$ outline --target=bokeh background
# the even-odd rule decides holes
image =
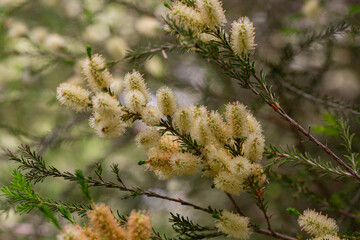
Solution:
[[[0,187],[9,184],[12,170],[17,166],[6,159],[5,150],[18,151],[17,146],[27,143],[42,154],[47,164],[68,172],[79,168],[92,175],[96,162],[102,162],[105,174],[112,178],[109,167],[112,162],[120,165],[122,179],[130,186],[138,186],[174,197],[179,197],[203,206],[232,209],[232,205],[222,192],[211,188],[211,180],[198,174],[190,177],[176,177],[167,181],[158,180],[153,173],[145,171],[137,162],[146,159],[146,153],[135,146],[134,137],[144,126],[140,123],[119,139],[109,141],[98,138],[89,127],[86,114],[79,115],[59,105],[56,99],[56,86],[65,81],[85,85],[78,62],[86,57],[86,45],[92,46],[93,51],[102,54],[109,61],[121,58],[130,50],[150,49],[169,43],[177,44],[177,39],[163,31],[164,22],[162,18],[168,11],[159,0],[0,0]],[[314,33],[319,33],[349,17],[355,26],[359,26],[360,4],[355,0],[329,0],[325,1],[307,0],[222,0],[228,20],[228,30],[232,21],[242,16],[247,16],[255,23],[257,47],[254,56],[259,68],[263,68],[280,99],[281,104],[292,117],[306,127],[311,125],[313,133],[341,154],[343,150],[337,133],[332,134],[324,118],[329,115],[348,119],[354,133],[359,131],[360,49],[360,37],[355,28],[350,31],[337,33],[306,45],[306,40]],[[113,76],[120,79],[128,72],[137,69],[143,73],[152,94],[162,85],[167,85],[175,90],[179,105],[204,104],[209,108],[223,111],[225,103],[238,100],[248,105],[263,126],[267,144],[279,146],[294,145],[298,150],[311,152],[313,156],[329,158],[277,116],[256,97],[222,74],[221,70],[192,53],[175,50],[164,55],[160,53],[154,54],[151,58],[134,61],[122,61],[111,68]],[[128,214],[132,208],[150,210],[156,230],[173,236],[168,212],[179,213],[202,225],[213,226],[213,219],[195,210],[161,200],[142,197],[122,199],[126,194],[115,190],[92,188],[92,194],[96,202],[104,202],[122,214]],[[326,210],[322,205],[305,197],[274,177],[270,177],[266,193],[275,229],[294,235],[299,232],[295,217],[286,212],[286,207],[294,207],[302,211],[308,207]],[[36,211],[23,215],[17,214],[4,198],[0,196],[0,240],[21,239],[56,239],[57,230]],[[290,165],[284,165],[277,170],[280,174],[289,173],[293,181],[306,184],[311,189],[336,205],[345,208],[357,193],[358,186],[345,179],[335,181],[333,177],[319,177],[319,173]],[[87,202],[76,184],[49,178],[35,186],[40,195],[68,202]],[[254,202],[246,192],[235,198],[257,223],[264,227],[264,221]],[[328,211],[329,215],[341,220],[339,224],[343,231],[360,229],[358,220],[345,218],[336,212]],[[359,138],[354,138],[354,150],[359,151]],[[331,108],[328,103],[335,101],[342,107]],[[360,204],[354,204],[353,212],[360,213]],[[267,239],[254,233],[253,239]]]

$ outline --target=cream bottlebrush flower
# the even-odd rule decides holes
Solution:
[[[215,224],[219,231],[224,233],[231,237],[244,240],[249,239],[251,232],[251,231],[249,227],[250,222],[249,218],[238,215],[240,214],[235,214],[226,210],[222,211],[222,212],[219,220],[216,220]]]
[[[144,79],[142,75],[138,72],[134,70],[133,71],[132,73],[127,73],[124,78],[125,85],[125,89],[128,91],[138,90],[139,91],[143,94],[146,100],[146,103],[150,101],[151,101],[151,96],[148,90]]]
[[[189,107],[180,107],[174,114],[174,122],[175,126],[184,132],[189,132],[193,123],[193,113]]]
[[[170,15],[179,23],[183,24],[188,28],[196,32],[197,32],[201,31],[204,27],[205,25],[201,16],[200,12],[195,9],[191,7],[189,7],[184,4],[180,2],[177,2],[172,8]]]
[[[256,134],[262,134],[262,129],[261,125],[252,114],[249,114],[247,117],[247,124],[249,132],[249,134],[255,133]]]
[[[130,215],[127,219],[127,223],[126,224],[128,231],[126,240],[149,240],[152,235],[151,229],[152,230],[151,218],[148,213],[143,212],[139,212],[132,210],[134,211],[131,211]]]
[[[230,103],[224,106],[226,110],[225,115],[226,119],[228,126],[229,124],[230,131],[234,139],[235,138],[242,138],[248,135],[249,130],[248,127],[247,121],[247,117],[249,113],[245,105],[241,104],[240,102],[236,101],[237,102]]]
[[[15,38],[19,38],[25,36],[28,32],[28,28],[24,23],[15,21],[16,22],[11,23],[9,27],[8,33],[10,37]]]
[[[67,83],[61,83],[57,89],[57,98],[61,104],[62,104],[76,111],[77,112],[83,112],[88,110],[89,106],[91,106],[91,102],[89,98],[90,92],[87,90],[79,86],[73,84]]]
[[[164,115],[168,116],[172,116],[176,109],[177,108],[176,101],[174,94],[172,90],[166,86],[163,86],[157,90],[156,95],[158,106],[160,110]]]
[[[224,26],[227,22],[224,11],[222,7],[222,5],[221,1],[217,0],[197,0],[196,3],[197,6],[200,11],[201,17],[203,22],[211,28],[213,28],[217,26]]]
[[[319,0],[307,0],[309,1],[305,1],[303,6],[302,8],[302,12],[305,16],[306,17],[311,19],[315,19],[319,18],[320,15],[321,17],[321,4]]]
[[[240,192],[244,191],[244,188],[242,179],[236,178],[238,177],[229,171],[225,170],[226,171],[220,171],[214,178],[214,184],[216,188],[222,191],[230,194],[239,195]]]
[[[244,150],[243,148],[244,155],[246,158],[253,162],[261,160],[263,155],[265,144],[265,140],[263,135],[262,134],[258,134],[254,133],[248,136],[244,143]]]
[[[215,138],[210,129],[208,125],[206,117],[201,117],[203,118],[198,118],[194,123],[192,130],[192,135],[194,139],[203,145],[207,145],[212,144],[215,142]]]
[[[111,212],[110,208],[104,204],[98,204],[100,205],[95,205],[93,206],[93,210],[89,211],[87,211],[87,215],[90,219],[89,224],[100,237],[106,240],[121,239],[126,239],[127,235],[124,229],[122,229],[119,225],[119,223],[115,218]]]
[[[180,151],[179,153],[175,153],[170,160],[171,162],[172,167],[176,175],[181,175],[185,174],[192,175],[196,173],[199,166],[200,161],[199,157],[187,152],[182,153]]]
[[[94,111],[95,111],[101,115],[105,115],[113,117],[114,116],[118,114],[122,111],[122,107],[120,106],[120,102],[114,97],[104,92],[99,92],[94,97],[93,95],[92,100]]]
[[[229,133],[227,126],[223,120],[222,116],[216,111],[212,111],[208,116],[206,120],[207,121],[207,125],[214,136],[219,143],[223,144],[227,143],[228,139],[230,138]]]
[[[340,240],[342,239],[337,236],[333,235],[325,235],[323,236],[317,237],[311,240]]]
[[[124,134],[128,125],[126,122],[122,121],[121,117],[120,116],[110,117],[106,116],[102,116],[98,113],[94,111],[93,116],[91,116],[89,120],[89,124],[95,131],[98,136],[105,139],[113,139],[119,137]]]
[[[149,126],[154,126],[159,124],[163,115],[160,111],[158,107],[154,106],[147,106],[142,109],[140,114],[141,114],[142,121],[145,123]]]
[[[240,55],[247,54],[254,49],[256,45],[254,41],[255,37],[255,34],[253,24],[247,17],[243,17],[238,20],[233,22],[232,24],[231,35],[231,46],[234,52],[238,55]]]
[[[155,127],[151,127],[141,131],[141,132],[138,133],[135,139],[136,143],[138,146],[146,149],[151,149],[149,148],[155,147],[160,144],[160,137],[161,137],[158,131]]]
[[[252,163],[251,166],[251,174],[255,182],[257,181],[261,186],[266,180],[266,174],[265,176],[264,171],[262,165],[261,165],[257,163]]]
[[[159,21],[155,18],[147,16],[143,16],[137,20],[135,27],[137,31],[141,34],[149,37],[153,37],[157,36],[158,30],[161,29],[161,25]]]
[[[194,121],[196,119],[202,118],[207,116],[209,112],[208,111],[206,107],[206,106],[201,105],[199,106],[191,106],[190,108],[193,114]]]
[[[66,225],[63,230],[58,236],[57,234],[57,240],[88,240],[87,235],[85,234],[83,229],[78,225]]]
[[[126,52],[127,49],[129,48],[126,42],[123,38],[119,37],[113,37],[109,39],[108,39],[105,44],[107,52],[114,58],[121,58],[125,56]]]
[[[100,55],[96,54],[89,58],[86,59],[81,62],[82,72],[86,79],[91,89],[96,92],[101,91],[103,91],[109,89],[112,82],[112,76],[109,71],[105,67],[105,61],[103,57]]]
[[[309,234],[313,235],[317,237],[328,234],[331,235],[336,235],[336,234],[338,230],[339,229],[335,220],[326,216],[323,215],[313,210],[308,209],[303,212],[303,214],[298,219],[298,223],[301,228]]]
[[[210,168],[210,172],[215,173],[215,174],[221,171],[227,170],[227,167],[232,160],[230,154],[228,154],[226,150],[221,148],[217,148],[213,145],[210,145],[205,148],[204,160],[205,159],[208,166]]]
[[[240,156],[237,156],[237,157],[231,160],[232,161],[227,161],[227,169],[234,174],[237,178],[244,179],[248,177],[251,174],[252,170],[252,165],[249,160],[244,157]]]
[[[167,135],[163,135],[160,140],[160,144],[156,147],[150,149],[148,155],[149,158],[147,162],[150,170],[155,172],[161,179],[167,179],[171,177],[174,173],[170,160],[174,154],[180,150],[180,143],[176,141],[176,137]]]
[[[119,96],[121,94],[124,89],[124,83],[123,79],[118,77],[114,77],[113,80],[110,85],[110,90],[115,96]]]
[[[144,108],[146,104],[146,100],[144,95],[138,90],[127,91],[125,98],[125,105],[132,111],[136,113],[139,113]]]
[[[54,51],[58,51],[64,49],[66,45],[66,41],[65,40],[61,35],[57,34],[49,34],[46,38],[45,37],[44,44],[49,50]]]
[[[48,34],[48,30],[46,28],[42,27],[36,27],[32,29],[31,30],[29,34],[30,38],[30,39],[36,43],[43,43],[45,40]]]

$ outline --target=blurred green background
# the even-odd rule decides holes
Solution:
[[[138,124],[119,139],[110,141],[98,139],[89,127],[86,114],[79,115],[59,105],[56,99],[56,86],[65,81],[84,84],[80,71],[79,61],[86,57],[86,46],[91,45],[94,52],[102,54],[109,61],[121,58],[129,50],[149,49],[168,43],[176,43],[176,38],[168,35],[163,29],[164,24],[162,18],[168,11],[159,0],[0,0],[0,186],[10,183],[12,170],[18,166],[6,160],[6,148],[16,152],[19,144],[27,144],[42,154],[47,164],[65,171],[81,169],[90,174],[98,161],[103,163],[105,173],[111,178],[110,163],[118,163],[121,170],[121,176],[129,186],[138,186],[174,197],[182,198],[202,206],[210,205],[215,208],[232,209],[232,205],[222,192],[211,188],[211,179],[201,177],[200,173],[191,177],[176,177],[168,181],[158,180],[153,173],[145,171],[137,162],[146,159],[146,153],[136,147],[133,138],[143,126]],[[332,134],[323,118],[324,113],[348,119],[354,133],[359,131],[359,115],[358,111],[360,83],[360,38],[358,32],[340,33],[303,47],[303,43],[312,32],[320,32],[350,16],[355,26],[359,26],[360,4],[355,0],[302,1],[272,0],[222,0],[228,20],[227,29],[232,21],[242,16],[247,16],[255,23],[257,47],[254,56],[259,66],[264,69],[284,108],[295,119],[306,127],[311,125],[315,134],[341,154],[343,150],[336,132]],[[204,104],[210,109],[222,109],[225,103],[238,100],[249,106],[263,126],[267,144],[279,146],[294,145],[301,151],[311,152],[313,156],[328,157],[276,115],[256,97],[222,74],[221,70],[190,52],[181,53],[175,50],[165,56],[159,52],[149,59],[137,61],[122,61],[110,69],[114,77],[121,78],[128,72],[137,69],[144,74],[147,83],[153,94],[161,85],[167,85],[175,90],[179,105]],[[213,226],[213,219],[196,210],[161,200],[142,197],[121,200],[125,194],[119,191],[93,187],[92,194],[96,202],[104,202],[122,214],[128,214],[133,208],[150,210],[156,230],[173,236],[171,225],[167,220],[170,216],[169,212],[179,213],[202,225]],[[54,239],[58,231],[36,211],[21,216],[0,196],[0,239]],[[294,235],[299,232],[295,217],[286,212],[286,207],[326,209],[319,204],[304,197],[295,190],[270,177],[266,193],[275,229]],[[307,171],[303,168],[287,165],[277,170],[281,174],[289,174],[294,181],[307,184],[311,190],[332,201],[338,206],[346,207],[359,188],[349,180],[335,180],[331,177],[320,178],[318,173]],[[76,184],[49,178],[35,186],[40,195],[70,202],[87,202]],[[235,198],[241,207],[261,226],[265,225],[261,213],[246,192]],[[294,86],[321,99],[335,99],[346,108],[335,108],[317,101],[311,101],[294,90]],[[339,223],[342,231],[359,229],[359,221],[346,218]],[[359,139],[355,137],[354,151],[359,151]],[[335,212],[328,213],[338,220],[344,217]],[[353,211],[360,213],[359,204],[354,206]],[[254,234],[252,239],[267,239]]]

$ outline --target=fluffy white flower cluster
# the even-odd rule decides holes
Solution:
[[[249,239],[251,232],[250,228],[249,227],[250,222],[249,218],[238,215],[240,214],[235,214],[226,210],[224,210],[221,214],[220,219],[216,221],[216,223],[215,224],[219,231],[224,233],[231,237],[233,237],[237,239],[243,239],[241,240]]]
[[[156,95],[158,106],[150,106],[151,96],[142,75],[136,71],[126,74],[123,81],[116,83],[106,67],[104,59],[100,55],[96,54],[82,62],[82,70],[91,92],[79,86],[69,83],[61,83],[57,90],[57,98],[61,103],[78,112],[92,111],[89,123],[98,136],[107,139],[113,139],[124,134],[127,127],[131,127],[134,120],[141,119],[149,128],[142,131],[135,137],[137,145],[148,150],[147,169],[153,171],[162,179],[167,179],[175,175],[194,174],[202,165],[203,173],[213,178],[215,187],[227,193],[238,194],[244,190],[244,182],[252,174],[259,181],[265,180],[259,162],[262,158],[265,142],[260,124],[242,103],[236,102],[230,103],[225,106],[225,118],[217,111],[210,111],[204,106],[184,106],[178,107],[173,91],[165,86],[158,89]],[[113,88],[119,95],[124,87],[125,103],[123,106],[114,95]],[[183,143],[190,144],[191,150],[184,148]],[[169,126],[164,125],[167,120]]]
[[[301,228],[309,234],[316,237],[315,239],[330,239],[328,240],[337,239],[341,239],[336,236],[338,229],[339,229],[335,220],[313,210],[308,209],[303,212],[303,213],[298,219],[298,223]]]
[[[225,25],[227,21],[224,11],[222,7],[222,2],[218,0],[195,0],[195,7],[188,6],[180,1],[171,7],[170,18],[174,20],[176,24],[181,24],[186,28],[192,30],[202,41],[207,42],[215,38],[210,34],[204,32],[209,29],[212,30]],[[235,54],[240,55],[248,54],[255,49],[255,34],[253,24],[247,17],[242,17],[232,23],[231,34],[231,46]]]

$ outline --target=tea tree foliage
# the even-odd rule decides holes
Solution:
[[[26,24],[10,19],[6,22],[7,34],[12,39],[24,39],[36,51],[28,53],[51,58],[50,64],[61,62],[72,65],[77,73],[74,78],[60,83],[52,89],[53,98],[62,106],[77,114],[75,118],[55,130],[52,135],[40,141],[40,148],[36,151],[36,141],[21,145],[18,150],[7,150],[7,158],[19,167],[12,174],[12,181],[1,188],[2,196],[21,214],[39,212],[57,228],[57,239],[96,240],[203,239],[227,237],[235,239],[359,239],[359,204],[360,160],[357,145],[358,139],[352,131],[352,118],[360,113],[358,107],[322,94],[319,86],[312,88],[333,63],[332,50],[340,35],[355,39],[359,38],[358,10],[354,6],[324,26],[281,29],[286,34],[293,35],[293,42],[285,44],[278,59],[266,59],[258,56],[257,48],[264,44],[263,31],[258,31],[254,17],[236,15],[230,22],[225,3],[219,0],[173,0],[161,2],[164,10],[160,18],[140,2],[112,1],[145,16],[136,27],[138,32],[152,38],[161,32],[168,34],[159,43],[124,51],[126,41],[120,38],[107,39],[119,26],[109,18],[111,28],[104,28],[97,13],[101,12],[101,6],[87,2],[67,6],[67,13],[74,19],[78,9],[84,9],[84,18],[79,21],[87,26],[81,40],[93,43],[78,50],[77,45],[71,46],[69,38],[42,28],[29,30]],[[115,162],[110,165],[101,159],[87,169],[67,170],[51,162],[51,155],[42,157],[44,150],[56,141],[59,132],[68,132],[77,120],[88,119],[86,130],[89,135],[95,135],[103,142],[119,141],[120,145],[125,145],[123,139],[146,152],[146,156],[132,162],[132,166],[143,170],[142,174],[153,178],[160,188],[150,189],[146,182],[128,183],[132,171]],[[209,87],[209,92],[219,99],[217,107],[209,106],[206,100],[184,105],[177,91],[183,83],[154,84],[151,80],[157,76],[165,77],[168,71],[158,72],[147,64],[161,55],[164,60],[178,57],[180,62],[183,55],[197,56],[218,78],[229,83],[228,91],[242,88],[243,95],[223,95],[213,87]],[[166,219],[172,226],[172,234],[164,234],[158,229],[152,216],[157,209],[133,210],[124,215],[102,202],[108,200],[107,193],[111,189],[122,195],[116,201],[131,199],[137,201],[145,197],[152,201],[160,201],[181,205],[206,217],[194,220],[184,212],[171,211]],[[81,202],[59,200],[54,197],[45,197],[37,189],[38,184],[45,185],[51,179],[73,182],[83,198]],[[317,69],[307,69],[300,74],[290,66],[298,56],[311,49],[315,44],[326,48],[323,64]],[[202,192],[194,188],[192,195],[201,195],[201,201],[186,200],[186,196],[173,196],[160,189],[181,176],[189,180],[192,186],[205,180]],[[329,111],[322,115],[325,124],[311,127],[298,120],[306,100],[320,105]],[[305,2],[300,16],[293,17],[314,19],[321,15],[323,2],[311,0]],[[281,140],[272,138],[268,124],[272,121],[279,125],[278,134],[284,136],[289,132],[295,136],[295,142],[282,147]],[[273,194],[277,188],[286,193],[284,203],[277,205]],[[1,21],[5,21],[12,12],[26,5],[25,1],[16,5],[10,5]],[[347,186],[343,192],[337,193],[324,187],[328,184]],[[218,205],[213,197],[214,192],[232,204]],[[37,140],[38,138],[4,124],[4,128]],[[302,83],[291,80],[300,76],[308,79]],[[248,104],[247,96],[252,96],[256,104]],[[324,137],[332,137],[336,143],[329,144]],[[109,54],[98,51],[103,44]],[[290,107],[290,100],[298,103],[299,107]],[[14,54],[29,54],[18,48]],[[262,117],[257,108],[265,109]],[[295,101],[294,93],[301,99]],[[41,71],[49,66],[40,66]],[[183,71],[175,75],[186,75]]]

